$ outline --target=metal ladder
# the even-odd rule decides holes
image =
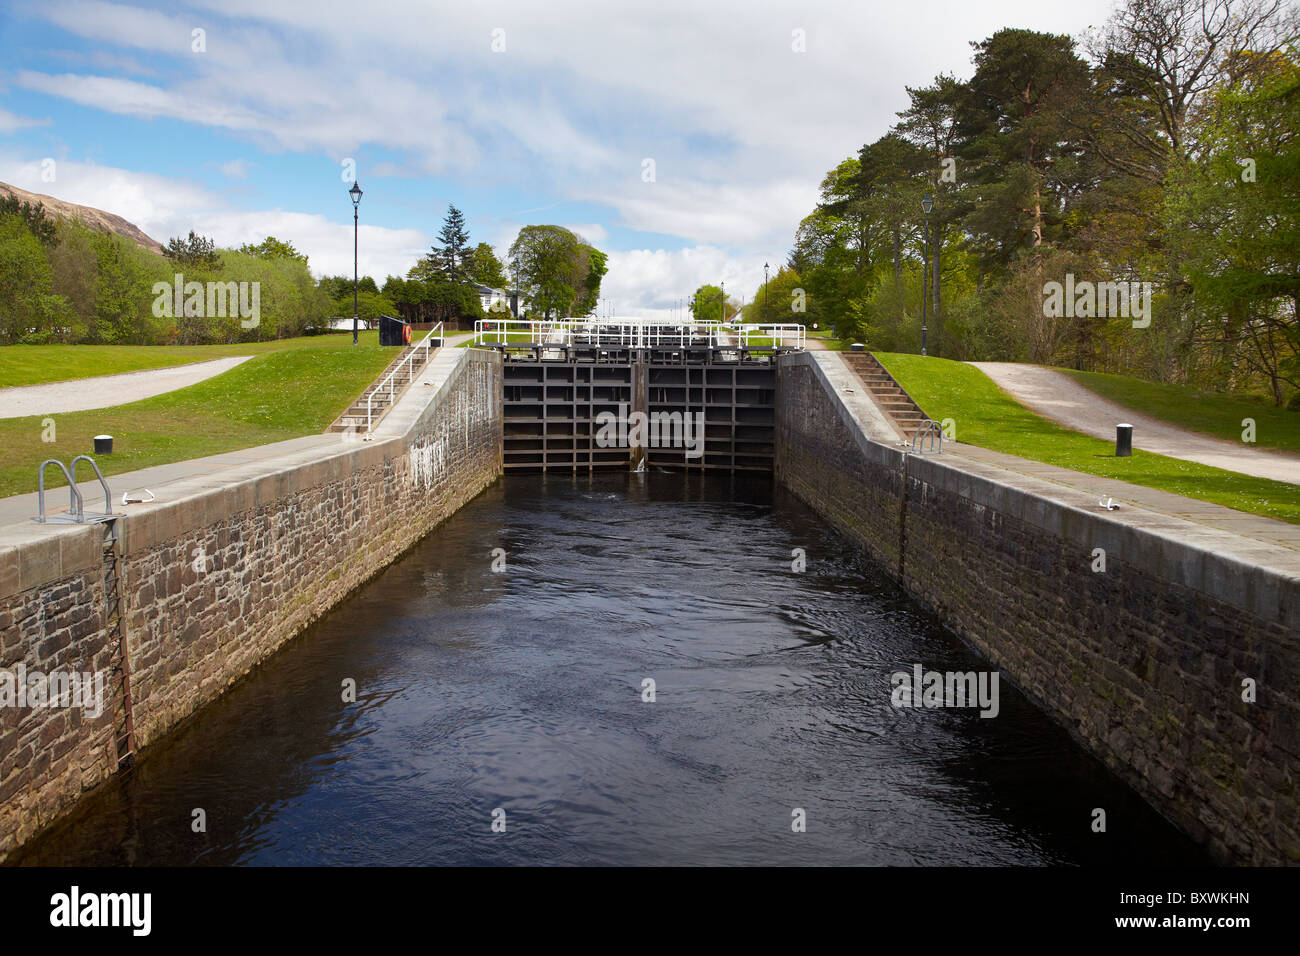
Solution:
[[[121,557],[117,524],[115,520],[109,522],[103,550],[103,575],[105,610],[105,629],[109,646],[114,648],[111,685],[118,693],[119,704],[115,712],[114,729],[114,740],[118,772],[126,770],[133,764],[135,748],[129,653],[122,609]]]
[[[111,492],[107,483],[93,458],[83,454],[71,459],[71,471],[56,459],[47,459],[38,468],[38,516],[32,519],[38,523],[73,523],[77,524],[113,521],[116,517],[112,512],[112,503]],[[88,461],[105,492],[104,514],[85,514],[83,498],[77,487],[75,478],[77,463],[82,460]],[[47,516],[45,508],[45,495],[44,476],[46,468],[51,464],[58,465],[68,484],[70,496],[70,505],[67,513]]]
[[[923,420],[913,438],[911,448],[912,453],[921,454],[942,453],[943,437],[942,427],[939,422],[927,418]]]

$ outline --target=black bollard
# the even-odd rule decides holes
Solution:
[[[98,435],[93,437],[93,446],[95,455],[104,455],[112,453],[113,445],[113,437],[110,435]]]
[[[1130,457],[1132,454],[1132,443],[1133,427],[1131,424],[1123,423],[1117,425],[1116,440],[1116,457]]]

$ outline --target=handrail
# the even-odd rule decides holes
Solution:
[[[429,340],[437,334],[440,347],[443,342],[444,322],[438,322],[421,341],[415,344],[405,358],[376,386],[371,390],[367,397],[366,432],[370,431],[372,426],[374,397],[387,385],[389,392],[389,406],[394,402],[396,389],[395,378],[397,374],[404,366],[408,367],[408,383],[413,377],[413,360],[418,349],[424,348],[424,359],[422,364],[427,363],[430,349]]]
[[[943,435],[942,427],[939,422],[927,418],[922,421],[912,439],[911,452],[921,454],[942,453]],[[929,446],[927,451],[925,441],[928,437]]]
[[[562,348],[578,345],[596,346],[605,345],[635,348],[658,347],[679,347],[804,349],[807,328],[800,324],[745,324],[729,325],[718,321],[664,320],[589,317],[548,320],[526,319],[482,319],[476,321],[474,345],[482,347],[536,346]]]
[[[89,462],[105,493],[105,516],[112,517],[112,498],[110,489],[105,479],[93,458],[87,455],[83,454],[73,458],[71,462],[71,478],[75,482],[76,469],[78,461],[85,460]]]
[[[38,471],[38,505],[39,515],[35,520],[39,523],[46,523],[44,494],[45,496],[44,473],[47,466],[52,463],[57,465],[64,474],[69,486],[70,494],[69,512],[78,523],[82,520],[83,510],[82,497],[66,467],[58,459],[47,459],[41,465]]]

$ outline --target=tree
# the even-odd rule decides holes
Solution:
[[[1191,129],[1201,146],[1197,162],[1184,157],[1171,164],[1167,205],[1171,244],[1189,282],[1197,309],[1194,341],[1221,355],[1219,374],[1234,380],[1239,362],[1263,378],[1276,405],[1285,401],[1284,384],[1300,388],[1300,185],[1300,62],[1293,51],[1290,55],[1260,54],[1261,63],[1208,95],[1202,117]]]
[[[38,202],[34,205],[29,201],[20,201],[15,194],[0,195],[0,218],[11,215],[19,216],[31,232],[44,246],[53,247],[59,243],[55,222],[47,213],[43,204]]]
[[[435,243],[428,254],[420,260],[412,271],[419,279],[426,280],[437,278],[457,283],[471,277],[470,271],[471,261],[474,251],[469,248],[469,236],[463,213],[453,204],[449,208],[439,233],[440,244]]]
[[[375,291],[367,290],[359,291],[357,295],[357,316],[361,319],[373,324],[381,315],[396,316],[399,311],[393,301]],[[334,301],[334,312],[338,315],[352,316],[353,297],[349,292],[340,296]]]
[[[746,323],[775,324],[804,323],[804,315],[792,309],[798,299],[797,290],[802,287],[802,280],[796,271],[781,265],[766,284],[760,282],[755,290],[750,303],[744,309]]]
[[[508,252],[516,286],[523,291],[532,309],[546,316],[560,317],[589,314],[596,306],[602,278],[606,270],[606,257],[568,229],[554,225],[523,226]]]
[[[117,236],[102,234],[95,237],[94,243],[98,268],[94,309],[95,327],[99,338],[105,342],[115,344],[148,344],[148,330],[142,303],[144,296],[144,278],[139,272],[131,250],[125,248],[124,240]]]
[[[308,255],[298,252],[291,242],[282,241],[272,236],[267,236],[259,245],[245,244],[240,247],[239,251],[265,260],[282,259],[288,259],[300,262],[304,265],[308,264]]]
[[[691,303],[691,309],[694,320],[698,322],[717,322],[723,320],[723,290],[718,286],[710,284],[704,284],[697,289]]]
[[[354,281],[352,276],[323,276],[317,281],[317,285],[327,295],[331,302],[340,299],[345,293],[349,298],[352,294]],[[379,287],[372,276],[361,276],[356,283],[358,293],[369,292],[375,294],[379,294]],[[348,315],[352,314],[349,306]]]
[[[491,289],[506,289],[507,283],[503,265],[496,255],[492,247],[487,242],[480,242],[474,249],[467,253],[467,269],[469,278]]]
[[[176,237],[170,238],[162,254],[182,267],[194,267],[214,269],[220,268],[221,259],[213,240],[196,234],[192,229],[186,240]]]
[[[1072,136],[1071,115],[1084,102],[1089,83],[1088,65],[1075,54],[1070,37],[1019,29],[1004,29],[974,46],[976,70],[969,84],[957,132],[965,141],[964,157],[971,163],[972,180],[979,184],[977,199],[967,224],[995,241],[1000,265],[1007,265],[1025,245],[1036,248],[1052,237],[1047,230],[1060,223],[1071,165],[1068,160],[1079,151],[1079,137]]]
[[[598,306],[601,283],[607,271],[607,255],[588,244],[582,244],[581,253],[585,258],[586,275],[582,283],[579,297],[573,309],[574,316],[584,316],[592,314]]]
[[[7,344],[22,342],[40,343],[61,336],[61,323],[69,321],[71,317],[65,299],[52,293],[52,270],[47,260],[41,243],[28,227],[21,215],[0,216],[0,340]]]
[[[1241,55],[1250,52],[1280,52],[1295,36],[1294,16],[1283,0],[1130,0],[1115,10],[1105,27],[1090,38],[1089,48],[1112,80],[1112,106],[1105,118],[1145,155],[1145,163],[1127,165],[1128,172],[1160,179],[1168,162],[1198,151],[1194,130],[1189,130],[1189,121],[1205,96],[1222,83],[1239,81],[1259,63]]]
[[[401,278],[389,276],[384,285],[383,296],[395,305],[401,317],[410,322],[445,322],[449,327],[484,317],[479,296],[472,286],[435,277],[428,279],[416,277]]]

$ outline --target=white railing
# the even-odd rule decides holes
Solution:
[[[437,337],[439,346],[443,345],[443,322],[438,322],[421,341],[415,344],[405,358],[378,385],[373,388],[367,397],[366,431],[371,431],[373,415],[373,401],[376,395],[381,393],[387,386],[390,407],[394,401],[396,392],[395,377],[405,367],[408,371],[408,381],[413,378],[414,358],[423,348],[423,359],[421,364],[427,364],[431,347],[429,343],[431,338]]]
[[[653,347],[770,348],[804,349],[806,329],[803,325],[726,324],[719,322],[685,322],[668,320],[568,318],[559,320],[487,319],[476,321],[474,345],[480,347],[543,346],[568,347],[578,345],[641,348]]]

